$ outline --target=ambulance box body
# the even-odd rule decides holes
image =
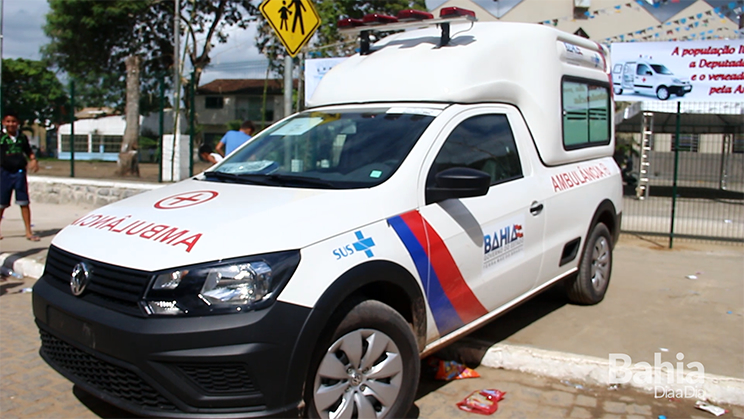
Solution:
[[[622,211],[620,171],[613,160],[613,105],[606,50],[593,42],[536,24],[468,23],[452,24],[447,44],[437,27],[390,35],[331,70],[320,83],[308,109],[270,126],[218,164],[195,177],[94,210],[62,230],[53,240],[44,274],[34,287],[33,308],[42,339],[41,356],[56,370],[88,392],[136,415],[167,417],[222,418],[305,415],[309,417],[403,417],[414,401],[421,359],[557,282],[565,282],[568,300],[586,305],[600,302],[607,290]]]

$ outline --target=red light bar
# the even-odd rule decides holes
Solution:
[[[361,19],[345,18],[346,19],[342,19],[338,20],[337,25],[338,28],[349,28],[361,26],[364,24],[363,20]]]
[[[363,17],[363,22],[368,25],[371,24],[381,24],[392,23],[399,22],[397,18],[393,16],[386,15],[375,13],[371,14],[368,14]]]
[[[476,18],[475,12],[470,10],[465,9],[456,7],[447,7],[440,10],[440,18],[443,18],[459,16],[471,16],[472,18]]]
[[[397,13],[397,18],[401,21],[416,21],[429,19],[433,19],[434,15],[430,13],[422,11],[410,9],[408,10],[404,10]]]

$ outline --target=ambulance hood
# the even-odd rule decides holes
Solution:
[[[53,240],[54,245],[82,257],[119,266],[151,271],[225,259],[301,248],[395,214],[398,205],[383,197],[384,185],[369,189],[334,190],[287,188],[187,180],[174,185],[143,193],[95,210],[65,227]]]

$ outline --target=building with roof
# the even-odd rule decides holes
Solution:
[[[551,25],[570,33],[584,33],[588,38],[601,43],[620,42],[713,39],[729,39],[742,37],[741,22],[742,7],[744,3],[740,0],[544,0],[426,0],[427,6],[436,16],[443,7],[459,7],[474,10],[479,21],[496,21],[532,22]]]
[[[199,87],[195,100],[195,106],[198,122],[203,128],[204,143],[215,145],[226,132],[226,123],[233,121],[241,121],[250,120],[258,130],[284,117],[282,80],[270,79],[217,79]],[[266,99],[264,103],[264,90],[266,94]]]

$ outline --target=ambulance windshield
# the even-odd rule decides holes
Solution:
[[[659,64],[651,64],[651,66],[657,74],[668,75],[673,75],[673,74],[668,68],[663,65]]]
[[[439,111],[423,109],[378,108],[359,110],[344,110],[337,113],[305,112],[265,130],[240,149],[234,152],[212,170],[205,172],[206,180],[278,186],[342,189],[369,187],[382,183],[394,173]]]

